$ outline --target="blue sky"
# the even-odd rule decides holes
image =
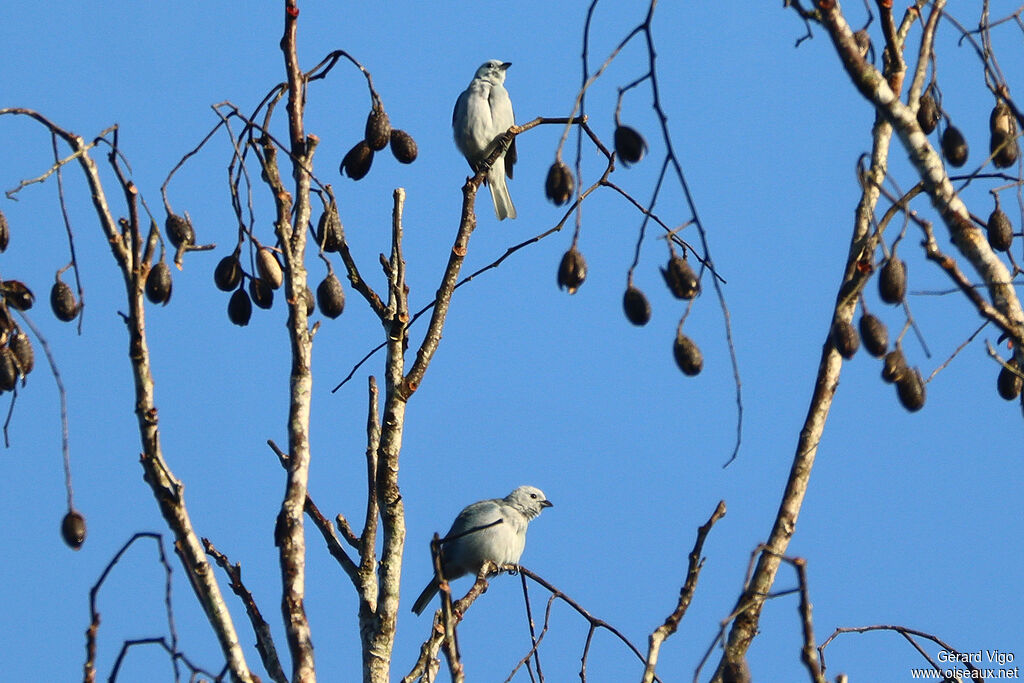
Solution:
[[[726,288],[743,385],[744,437],[739,459],[723,470],[734,439],[734,389],[720,308],[707,285],[685,327],[706,355],[704,373],[687,379],[675,367],[670,348],[682,307],[661,284],[665,245],[649,231],[635,278],[653,304],[652,322],[636,329],[622,315],[621,299],[641,217],[613,192],[599,193],[585,204],[580,247],[590,268],[586,284],[571,298],[555,286],[556,267],[572,236],[564,230],[519,253],[456,293],[441,348],[409,407],[400,478],[409,522],[402,603],[410,604],[430,576],[428,542],[465,504],[530,483],[556,503],[532,525],[523,562],[641,645],[674,605],[696,529],[724,498],[729,510],[705,543],[706,562],[693,606],[660,657],[662,680],[688,680],[739,592],[750,553],[770,530],[810,395],[847,249],[856,197],[855,160],[870,147],[871,109],[854,91],[822,33],[794,50],[804,24],[777,3],[757,3],[730,14],[711,4],[665,4],[657,9],[655,32],[664,110]],[[987,328],[929,383],[926,408],[909,415],[863,349],[845,368],[790,553],[806,558],[819,643],[837,627],[887,623],[933,632],[961,650],[997,649],[1024,657],[1019,566],[1024,561],[1020,407],[1000,400],[984,342],[998,335]],[[82,670],[89,587],[132,532],[165,529],[138,463],[121,284],[76,168],[64,178],[87,302],[83,335],[52,318],[44,303],[54,272],[69,259],[53,180],[0,203],[12,227],[11,247],[0,258],[2,277],[27,281],[40,299],[33,316],[52,346],[67,386],[76,505],[88,518],[89,536],[81,552],[68,551],[57,534],[64,503],[57,392],[41,363],[19,396],[1,464],[6,483],[0,505],[7,569],[0,590],[0,666],[8,680],[74,680]],[[483,60],[511,61],[507,84],[519,121],[568,114],[578,86],[584,5],[529,2],[372,4],[302,3],[299,56],[307,69],[334,48],[349,51],[370,70],[393,123],[416,137],[420,159],[406,167],[383,155],[360,183],[337,176],[337,164],[361,134],[369,103],[361,74],[344,64],[310,88],[307,130],[320,136],[316,172],[334,186],[351,247],[374,286],[383,288],[376,255],[388,249],[392,189],[407,189],[405,257],[414,308],[432,299],[455,233],[466,167],[449,136],[452,104]],[[0,106],[31,107],[87,138],[116,122],[135,182],[154,209],[167,171],[217,123],[208,105],[228,100],[249,111],[282,76],[279,4],[57,2],[0,6]],[[281,302],[240,329],[226,319],[227,296],[212,287],[212,268],[235,242],[225,174],[231,146],[220,136],[174,177],[169,199],[218,250],[188,255],[169,306],[147,311],[165,455],[183,483],[195,528],[237,563],[268,619],[278,622],[280,583],[272,534],[284,477],[265,440],[286,443],[288,352]],[[325,514],[360,519],[368,373],[382,373],[376,358],[336,395],[329,391],[380,338],[380,327],[349,289],[345,314],[322,325],[316,339],[311,494]],[[543,199],[543,183],[562,129],[549,125],[523,134],[511,194],[520,218],[497,224],[485,195],[465,268],[472,271],[558,222],[562,212]],[[124,639],[164,635],[163,573],[150,542],[131,549],[100,595],[99,673],[106,677]],[[354,677],[359,664],[355,593],[313,534],[309,536],[308,606],[322,681]],[[900,252],[908,262],[911,308],[933,355],[907,335],[907,357],[928,376],[982,322],[960,296],[921,295],[950,285],[922,255],[912,226]],[[468,673],[479,680],[502,680],[529,647],[518,580],[501,576],[459,629]],[[945,26],[937,59],[945,106],[976,154],[986,147],[989,108],[979,63]],[[854,680],[902,680],[924,660],[894,633],[842,637],[827,649],[829,676],[845,671]],[[756,680],[790,680],[803,675],[795,597],[770,601],[748,660]],[[6,190],[50,167],[49,137],[27,120],[1,117],[0,187]],[[662,155],[648,89],[627,96],[621,117],[648,136],[650,157],[611,179],[646,202]],[[587,96],[592,126],[610,144],[616,88],[644,73],[646,54],[639,42],[626,50]],[[541,655],[549,681],[576,677],[587,625],[558,606]],[[216,644],[175,562],[174,606],[183,652],[205,668],[219,669]],[[647,10],[640,2],[599,4],[591,53],[599,62]],[[639,680],[638,662],[605,633],[592,646],[588,681]],[[407,672],[430,625],[403,606],[393,667],[396,679]],[[1024,87],[1019,36],[1007,25],[995,42],[1012,94]],[[120,681],[171,679],[166,658],[150,649],[128,657]],[[678,185],[668,184],[656,211],[671,224],[689,217]],[[977,184],[964,196],[975,215],[991,211],[990,186]],[[880,303],[872,282],[868,305],[897,333],[903,313]],[[914,183],[901,148],[893,146],[893,177],[905,190]],[[257,230],[271,240],[268,197],[257,195]],[[252,640],[240,605],[228,595],[244,643]],[[1002,196],[1016,226],[1021,214],[1009,191]],[[601,162],[589,154],[583,172],[594,179]],[[851,24],[862,23],[861,7],[849,7]],[[776,588],[796,585],[784,569]],[[325,269],[310,259],[314,283]],[[1014,8],[993,2],[993,16]]]

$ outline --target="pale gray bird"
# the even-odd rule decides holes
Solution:
[[[466,90],[458,97],[453,114],[453,132],[456,145],[475,173],[492,150],[495,138],[504,133],[514,124],[514,113],[508,93],[503,85],[510,63],[497,60],[489,60],[480,66]],[[518,161],[514,138],[506,153],[497,159],[487,174],[485,181],[489,187],[497,219],[516,218],[516,211],[508,192],[505,177],[513,178],[513,165]]]
[[[445,538],[453,539],[441,544],[442,572],[448,581],[469,574],[476,576],[487,559],[499,566],[518,563],[525,546],[528,522],[538,516],[543,509],[553,505],[538,488],[530,486],[520,486],[504,498],[479,501],[466,507],[459,513]],[[420,615],[439,589],[438,578],[434,577],[415,601],[412,611]]]

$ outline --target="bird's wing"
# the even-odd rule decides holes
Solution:
[[[477,527],[490,524],[502,518],[502,507],[498,499],[478,501],[463,509],[456,518],[447,536],[464,533]]]
[[[492,88],[489,97],[489,101],[493,123],[497,134],[504,134],[514,123],[514,114],[511,101],[507,91],[503,86],[498,85]],[[514,138],[505,156],[505,164],[506,172],[509,178],[513,178],[513,166],[517,160],[517,155]]]

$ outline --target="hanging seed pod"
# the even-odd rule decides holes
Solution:
[[[649,321],[651,317],[651,307],[648,300],[641,290],[630,284],[624,293],[623,302],[624,311],[628,320],[635,325],[640,326],[646,325]]]
[[[963,166],[966,162],[968,157],[968,147],[965,138],[958,128],[952,125],[948,125],[943,133],[941,140],[941,147],[943,155],[950,165],[958,168]]]
[[[888,335],[887,328],[881,320],[872,314],[864,313],[859,320],[859,328],[861,339],[868,353],[877,358],[880,358],[886,355],[888,344]]]
[[[1021,393],[1024,382],[1021,376],[1008,367],[1002,365],[997,380],[997,389],[999,394],[1003,399],[1008,401],[1016,399]],[[1006,364],[1016,367],[1015,363],[1010,359]]]
[[[1003,100],[998,100],[991,113],[989,124],[991,133],[1001,132],[1013,134],[1017,131],[1012,112],[1007,104]]]
[[[674,358],[678,366],[683,373],[688,376],[695,376],[699,374],[703,367],[703,359],[701,351],[695,343],[688,337],[679,330],[674,341],[673,348],[673,352]]]
[[[673,254],[670,258],[667,267],[660,269],[667,286],[673,295],[678,299],[688,300],[694,298],[700,291],[700,283],[698,277],[684,257]]]
[[[78,550],[83,544],[86,537],[86,525],[84,517],[77,511],[71,510],[64,516],[61,526],[61,534],[64,541],[68,546],[74,550]]]
[[[283,283],[283,273],[282,268],[274,252],[266,247],[260,247],[257,252],[256,263],[259,278],[273,289],[278,289]]]
[[[307,317],[312,315],[316,309],[316,304],[314,296],[312,292],[308,286],[303,285],[301,296],[305,305],[305,308]]]
[[[392,129],[390,135],[390,147],[393,155],[400,163],[409,164],[413,162],[418,156],[418,150],[417,145],[412,136],[403,130],[397,129]]]
[[[214,280],[217,287],[223,291],[232,291],[237,288],[242,279],[243,274],[237,251],[221,259],[215,269],[214,276]]]
[[[915,412],[921,409],[925,403],[926,394],[924,382],[919,370],[914,367],[912,370],[908,369],[896,380],[896,384],[898,396],[901,403],[908,411]]]
[[[645,140],[639,132],[628,126],[620,125],[616,127],[614,134],[614,141],[615,151],[625,167],[629,167],[631,164],[639,162],[643,157],[647,150],[647,145]]]
[[[841,356],[847,360],[852,359],[859,347],[860,342],[856,331],[851,323],[843,320],[836,320],[831,328],[830,337],[833,345]]]
[[[273,289],[269,285],[258,278],[251,278],[249,282],[249,293],[253,302],[261,309],[270,309],[273,303],[274,295]]]
[[[917,117],[918,124],[926,135],[931,134],[935,129],[940,119],[940,113],[936,103],[929,91],[921,95]]]
[[[1019,147],[1015,135],[1001,131],[996,131],[991,134],[990,141],[990,152],[993,156],[993,165],[998,168],[1006,168],[1012,166],[1017,160],[1019,156]]]
[[[2,211],[0,211],[0,253],[6,251],[9,241],[9,226],[6,218]]]
[[[240,288],[234,292],[229,301],[228,310],[228,316],[231,322],[239,326],[245,326],[249,323],[252,312],[252,303],[249,296],[244,289]]]
[[[557,282],[560,289],[566,289],[569,294],[574,294],[579,288],[585,280],[587,270],[585,260],[574,244],[563,256],[558,269],[557,278]]]
[[[187,246],[195,244],[196,237],[193,226],[189,218],[169,213],[165,221],[165,230],[168,237],[173,246],[177,248],[183,245]]]
[[[146,279],[145,286],[145,292],[147,297],[152,303],[166,305],[170,300],[172,292],[172,280],[171,271],[168,265],[162,259],[152,267]]]
[[[342,240],[342,226],[337,213],[336,205],[332,202],[322,214],[318,222],[316,237],[317,242],[325,252],[339,252]]]
[[[879,276],[879,292],[881,300],[889,304],[899,304],[904,300],[906,293],[906,264],[894,254],[884,263]]]
[[[558,206],[562,206],[570,201],[573,195],[574,189],[574,182],[572,173],[567,165],[561,161],[557,161],[550,167],[545,184],[545,192],[548,199]]]
[[[379,151],[388,145],[389,139],[392,131],[387,113],[379,103],[375,103],[367,119],[365,127],[365,142],[373,151]]]
[[[899,347],[885,355],[882,373],[882,379],[888,383],[894,383],[907,372],[907,367],[904,355]]]
[[[60,320],[66,322],[74,320],[78,313],[79,308],[75,300],[74,295],[70,287],[58,278],[51,289],[50,299],[51,307],[56,317]]]
[[[0,284],[6,303],[10,306],[21,311],[26,311],[32,308],[34,301],[34,295],[28,287],[22,282],[15,280],[6,280]]]
[[[19,371],[22,376],[26,376],[34,369],[34,351],[28,336],[22,332],[18,331],[11,338],[9,342],[9,346],[14,355]]]
[[[1008,251],[1012,243],[1013,235],[1013,228],[1007,215],[997,206],[990,215],[987,224],[987,235],[989,244],[993,249],[1003,251]]]
[[[322,282],[317,286],[317,300],[321,313],[330,319],[335,319],[341,315],[344,309],[345,301],[344,293],[341,282],[333,272],[329,272]]]
[[[0,392],[13,390],[17,385],[18,371],[15,356],[9,347],[4,346],[0,348]]]
[[[369,171],[372,164],[374,153],[365,140],[360,140],[345,156],[342,161],[339,170],[342,175],[346,175],[352,179],[357,181],[366,176]]]

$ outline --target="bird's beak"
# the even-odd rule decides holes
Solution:
[[[512,64],[510,62],[506,62],[502,64],[501,64],[499,68],[503,71],[507,70]]]
[[[554,505],[551,501],[544,499],[540,504],[542,508],[551,507]]]

